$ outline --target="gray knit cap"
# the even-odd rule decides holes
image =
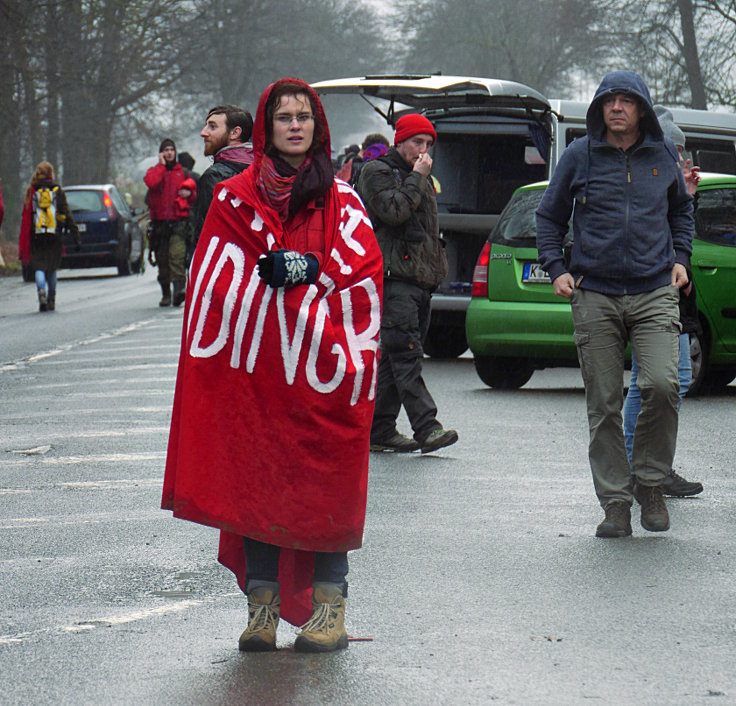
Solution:
[[[665,107],[659,104],[653,106],[654,111],[658,119],[661,128],[665,136],[673,141],[675,145],[684,149],[686,140],[684,132],[675,124],[671,111]]]

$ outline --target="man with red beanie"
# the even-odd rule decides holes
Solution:
[[[429,151],[437,138],[435,128],[425,116],[407,113],[396,122],[394,144],[387,154],[365,164],[360,173],[358,189],[370,218],[383,255],[384,275],[384,292],[381,331],[381,355],[378,372],[376,401],[371,433],[371,450],[405,453],[421,449],[423,454],[454,444],[458,439],[457,431],[444,429],[436,417],[438,409],[422,378],[423,343],[429,327],[431,294],[447,275],[448,267],[443,243],[439,234],[435,190],[430,177],[432,162]],[[396,420],[403,404],[415,437],[411,439],[397,431]]]

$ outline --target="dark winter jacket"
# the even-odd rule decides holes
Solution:
[[[196,186],[189,197],[182,202],[178,200],[178,192],[187,178],[182,166],[177,162],[170,169],[160,163],[148,169],[144,177],[144,181],[149,189],[149,198],[150,218],[154,221],[162,221],[185,220],[189,218],[190,206],[196,201]]]
[[[29,264],[35,270],[54,271],[60,267],[63,253],[62,231],[68,229],[77,243],[79,243],[79,232],[71,211],[68,206],[64,191],[54,181],[44,181],[36,184],[32,187],[24,204],[19,239],[19,256],[23,264]],[[56,227],[53,232],[36,233],[34,226],[35,219],[34,206],[34,195],[38,189],[47,187],[55,192],[54,200]]]
[[[412,170],[395,149],[391,148],[384,157],[365,163],[361,170],[358,189],[372,223],[384,259],[384,277],[408,282],[433,291],[447,275],[448,266],[443,243],[439,235],[435,190],[431,180]]]
[[[654,112],[647,87],[638,75],[629,71],[616,71],[604,77],[587,112],[587,135],[571,143],[563,154],[537,211],[537,244],[540,262],[553,280],[567,271],[563,257],[562,244],[574,206],[573,225],[574,240],[569,268],[578,286],[607,294],[617,295],[650,291],[670,283],[672,266],[676,262],[688,267],[694,230],[693,205],[678,164],[674,145],[664,137]],[[639,99],[645,113],[640,122],[640,140],[625,152],[607,142],[602,110],[603,100],[612,93],[631,93]]]
[[[212,200],[215,186],[219,183],[245,170],[253,161],[254,156],[252,147],[248,144],[243,144],[226,147],[218,151],[214,158],[214,163],[201,176],[198,184],[197,199],[192,211],[191,219],[192,229],[192,250],[196,247],[206,215]]]

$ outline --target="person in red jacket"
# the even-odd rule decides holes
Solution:
[[[150,216],[153,226],[150,246],[155,255],[155,262],[158,267],[158,279],[162,292],[162,298],[159,303],[161,307],[172,305],[171,287],[173,283],[173,306],[180,306],[185,299],[186,268],[185,263],[189,226],[189,218],[190,208],[196,199],[196,186],[194,180],[186,175],[181,165],[177,162],[175,142],[167,138],[162,141],[159,149],[158,164],[148,170],[143,179],[149,189],[149,200]]]
[[[240,651],[275,651],[279,619],[302,626],[294,645],[295,651],[326,652],[349,646],[344,622],[349,552],[361,546],[366,504],[370,430],[375,394],[382,285],[382,256],[368,218],[356,192],[333,176],[328,125],[320,100],[308,84],[298,79],[283,79],[268,87],[261,98],[253,131],[254,162],[247,170],[217,184],[192,261],[161,506],[182,518],[221,529],[219,561],[234,572],[248,599],[248,626],[239,639]]]

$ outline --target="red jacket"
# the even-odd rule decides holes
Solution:
[[[178,192],[183,186],[187,178],[181,165],[177,161],[172,169],[168,169],[160,163],[148,169],[144,177],[144,181],[149,189],[149,204],[151,220],[188,220],[190,206],[196,201],[196,185],[190,189],[192,193],[185,199],[178,197]]]

